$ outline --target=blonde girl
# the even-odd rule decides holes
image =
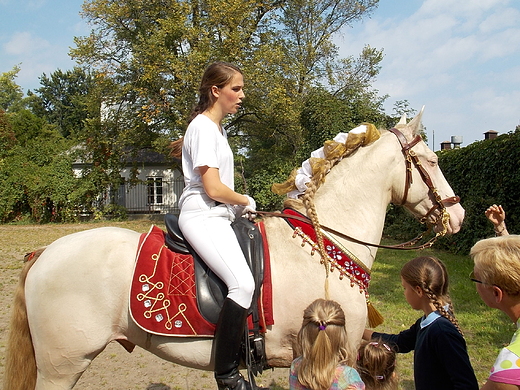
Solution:
[[[380,338],[368,342],[366,341],[362,343],[358,351],[358,355],[356,365],[356,369],[365,384],[366,390],[398,390],[398,379],[395,371],[396,365],[396,353],[392,347]]]
[[[345,325],[345,315],[341,307],[336,301],[319,299],[311,303],[304,311],[303,322],[297,337],[297,352],[301,355],[292,362],[289,381],[290,390],[357,390],[366,389],[356,370],[351,366],[355,363],[354,353],[348,341]]]

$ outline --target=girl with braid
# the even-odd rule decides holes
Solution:
[[[405,264],[401,271],[401,280],[407,302],[413,309],[423,311],[425,315],[420,318],[409,329],[396,334],[389,334],[374,332],[368,329],[364,331],[363,339],[368,340],[380,338],[385,342],[393,346],[398,353],[406,353],[414,350],[414,378],[416,390],[423,390],[478,389],[478,384],[467,351],[466,343],[459,325],[454,315],[448,288],[448,275],[445,265],[438,259],[434,257],[418,257]]]
[[[256,390],[261,388],[245,380],[239,370],[241,355],[241,342],[244,336],[247,315],[255,288],[254,279],[230,223],[236,218],[249,215],[256,211],[256,203],[250,196],[240,194],[234,191],[234,159],[223,123],[227,115],[237,113],[245,96],[243,91],[244,81],[242,72],[236,65],[219,61],[209,65],[204,72],[199,89],[199,101],[192,111],[188,127],[183,137],[171,144],[171,155],[182,159],[182,164],[185,186],[179,201],[180,212],[179,219],[179,226],[185,238],[213,272],[226,284],[228,292],[221,309],[216,327],[213,350],[214,356],[214,371],[219,390]]]
[[[356,370],[352,366],[355,362],[355,351],[349,343],[345,326],[346,322],[344,313],[341,307],[336,301],[317,299],[308,306],[304,311],[302,326],[297,337],[296,352],[299,356],[291,363],[289,382],[290,390],[364,390],[365,386]]]

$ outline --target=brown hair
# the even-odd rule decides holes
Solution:
[[[221,61],[217,61],[209,65],[205,70],[199,88],[199,98],[198,102],[192,110],[188,120],[189,124],[198,114],[202,113],[213,105],[215,101],[211,88],[215,86],[222,88],[229,84],[236,73],[242,74],[240,68],[233,64]],[[180,159],[182,154],[182,147],[183,139],[182,137],[170,143],[170,156]]]
[[[520,236],[516,235],[511,235],[485,239],[477,242],[470,250],[470,254],[475,264],[475,269],[479,275],[480,279],[487,284],[494,285],[498,287],[509,295],[518,297],[520,294]]]
[[[398,384],[397,375],[395,374],[396,360],[396,353],[394,349],[380,338],[376,338],[368,342],[363,342],[359,349],[356,368],[362,380],[365,384],[367,390],[397,390]]]
[[[420,287],[424,292],[431,302],[443,317],[447,318],[457,329],[463,335],[462,331],[454,315],[454,311],[449,292],[449,282],[447,270],[443,262],[437,258],[430,256],[418,257],[407,262],[403,267],[401,271],[401,277],[409,284],[413,287]],[[448,305],[448,310],[445,309],[444,305]]]
[[[331,300],[317,299],[305,309],[301,328],[297,336],[298,346],[301,350],[299,354],[303,357],[297,373],[298,381],[303,385],[314,390],[328,390],[334,380],[336,368],[339,364],[353,365],[354,361],[352,351],[349,344],[345,326],[345,315],[340,305],[336,302]]]

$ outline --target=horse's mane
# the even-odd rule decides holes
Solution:
[[[361,147],[368,145],[378,140],[382,133],[372,124],[364,123],[366,130],[365,132],[349,132],[344,143],[329,140],[324,142],[323,151],[324,158],[316,158],[312,157],[308,160],[312,169],[312,173],[306,185],[307,188],[303,194],[296,199],[287,198],[284,203],[284,207],[289,207],[298,210],[309,217],[313,225],[319,250],[327,277],[329,272],[329,260],[324,244],[323,237],[314,201],[314,196],[321,184],[325,181],[325,177],[336,164],[344,158],[350,156]],[[273,192],[280,194],[285,194],[293,190],[297,189],[295,182],[296,177],[299,168],[295,168],[289,177],[284,183],[278,184],[274,184],[272,187]],[[325,293],[327,299],[328,297],[328,277],[325,283]],[[376,318],[381,315],[377,313],[368,316]]]
[[[366,132],[360,133],[348,133],[346,141],[342,143],[332,140],[325,141],[323,147],[324,158],[310,157],[308,161],[312,169],[312,175],[309,179],[306,192],[297,199],[291,198],[287,198],[284,202],[284,207],[289,207],[301,210],[305,203],[305,199],[309,199],[313,198],[316,191],[324,182],[326,176],[335,165],[343,159],[352,155],[360,147],[368,145],[379,139],[382,131],[377,129],[374,125],[367,123],[362,123],[366,128]],[[276,183],[272,185],[272,191],[279,195],[283,195],[296,189],[295,179],[300,167],[296,167],[291,173],[286,181],[282,183]]]

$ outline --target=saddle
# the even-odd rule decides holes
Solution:
[[[249,348],[243,345],[243,356],[247,366],[252,370],[254,375],[262,373],[263,369],[268,367],[265,356],[264,339],[260,332],[258,300],[264,278],[264,250],[261,232],[255,224],[246,218],[236,218],[231,225],[236,235],[246,260],[253,275],[255,283],[255,288],[249,313],[252,324],[249,330]],[[184,238],[178,224],[178,217],[173,214],[166,214],[164,220],[167,232],[165,236],[165,245],[172,251],[184,254],[190,254],[193,258],[194,264],[197,306],[202,317],[211,323],[216,324],[225,298],[228,292],[225,283],[207,266],[203,260]]]
[[[218,320],[221,307],[227,294],[227,286],[216,276],[184,238],[178,224],[178,217],[173,214],[166,214],[164,220],[165,225],[168,233],[165,237],[165,243],[168,248],[175,252],[192,255],[194,260],[197,303],[201,315],[209,322],[216,324]],[[237,218],[231,225],[236,235],[250,269],[254,277],[255,285],[255,289],[252,301],[253,303],[257,301],[264,278],[264,253],[261,234],[255,224],[246,218]],[[250,308],[250,314],[254,311]]]

